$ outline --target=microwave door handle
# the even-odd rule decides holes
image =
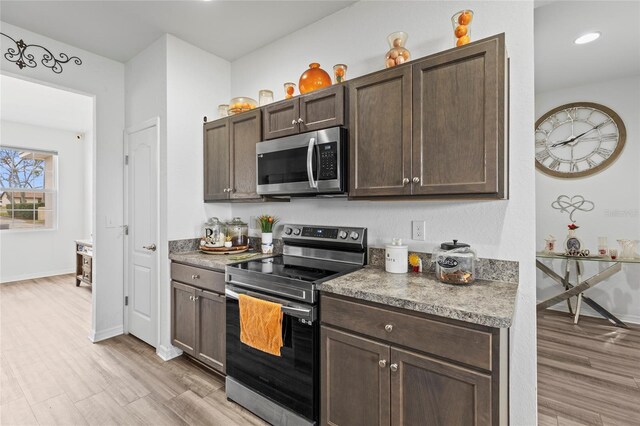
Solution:
[[[317,188],[318,186],[317,181],[314,179],[312,167],[313,165],[313,158],[314,148],[316,143],[316,139],[312,137],[309,141],[307,155],[307,171],[309,183],[311,188]]]

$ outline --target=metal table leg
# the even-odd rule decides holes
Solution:
[[[574,324],[577,324],[579,319],[581,304],[583,296],[583,293],[579,293],[577,299],[576,310],[574,318]],[[577,277],[576,282],[578,285],[581,281],[581,265],[579,260],[576,260],[576,271]]]
[[[628,326],[596,302],[584,294],[581,299],[593,309],[616,326],[624,328],[628,328]],[[566,281],[558,274],[550,268],[538,260],[536,260],[536,267],[563,287],[568,284],[569,289],[573,289],[575,287]],[[550,305],[542,307],[540,305],[552,299],[548,299],[548,300],[537,305],[537,310],[542,310],[554,304],[563,301],[561,300]],[[614,266],[618,265],[618,269],[610,274],[609,276],[621,270],[621,264],[617,262]],[[599,275],[607,271],[606,270],[597,275]],[[558,295],[561,296],[567,292]],[[598,284],[596,283],[592,285]]]

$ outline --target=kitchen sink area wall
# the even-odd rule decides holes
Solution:
[[[533,77],[533,2],[484,2],[473,4],[475,15],[473,29],[473,40],[504,32],[510,61],[510,199],[506,201],[348,201],[344,199],[294,199],[289,203],[231,204],[231,216],[239,216],[246,221],[262,213],[276,214],[283,222],[364,226],[368,228],[370,245],[379,247],[397,236],[408,242],[411,250],[430,251],[436,244],[456,238],[472,244],[481,257],[519,261],[520,265],[520,287],[510,346],[511,372],[510,394],[511,424],[531,424],[536,412],[535,309],[534,230],[531,225],[535,221],[533,148],[532,135],[534,108]],[[449,19],[452,13],[469,5],[463,3],[441,2],[359,2],[243,57],[231,63],[231,96],[254,93],[263,88],[274,89],[276,101],[283,98],[282,82],[296,81],[310,62],[318,62],[328,71],[335,63],[346,63],[349,67],[347,78],[351,79],[383,68],[387,34],[400,29],[409,33],[407,47],[415,58],[451,48],[454,42]],[[426,220],[426,242],[410,241],[412,220]],[[228,204],[213,204],[217,216],[229,219]],[[402,17],[402,28],[398,28],[394,17]],[[455,168],[465,164],[450,164]]]

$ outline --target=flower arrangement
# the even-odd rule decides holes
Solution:
[[[262,215],[257,218],[260,223],[262,233],[272,233],[274,225],[280,220],[277,217],[269,215]]]
[[[579,228],[579,226],[573,223],[571,224],[569,224],[568,227],[569,230],[575,230]]]

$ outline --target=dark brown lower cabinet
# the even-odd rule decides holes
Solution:
[[[321,295],[321,424],[343,426],[361,425],[480,426],[508,424],[508,366],[507,329],[496,329],[444,319],[440,321],[434,317],[347,298]],[[467,349],[451,351],[458,346],[450,331],[457,331],[467,340]]]
[[[389,376],[386,364],[390,354],[390,346],[323,326],[321,330],[322,349],[322,391],[322,423],[329,425],[345,425],[360,426],[389,425],[390,414],[389,397]]]
[[[220,283],[224,283],[224,273],[173,263],[171,273],[174,280],[170,283],[172,288],[171,305],[171,322],[172,344],[208,366],[222,373],[226,372],[225,367],[226,337],[225,333],[226,323],[225,296],[221,293],[205,290],[204,288],[220,290]],[[175,279],[183,276],[192,278],[202,288],[175,281]]]
[[[491,424],[491,376],[415,353],[398,349],[392,347],[390,360],[391,364],[391,407],[392,425],[457,425],[462,426],[487,425]]]

